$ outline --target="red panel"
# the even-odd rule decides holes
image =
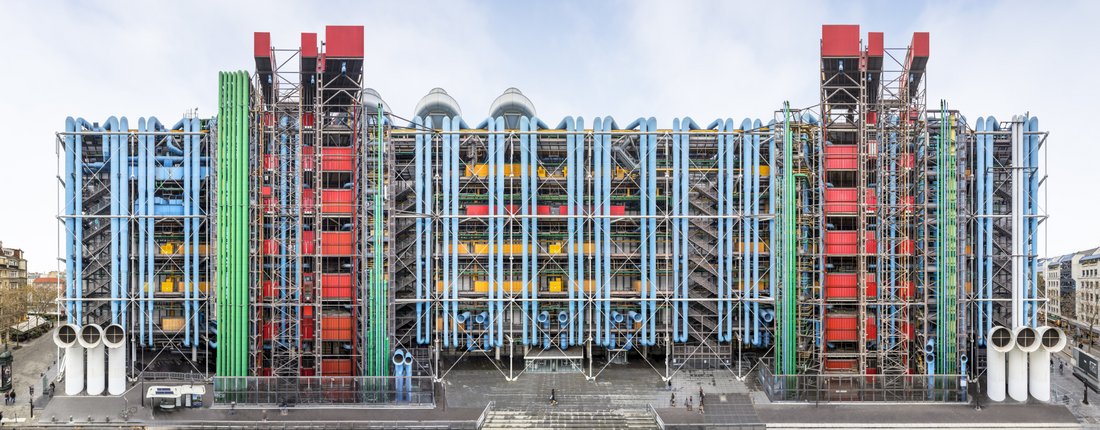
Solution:
[[[301,368],[300,371],[300,376],[306,377],[311,376],[315,376],[315,369],[311,368]]]
[[[322,161],[322,169],[325,171],[337,171],[350,172],[354,170],[354,155],[353,148],[349,147],[322,147],[321,151]]]
[[[869,124],[876,124],[877,122],[877,112],[873,111],[868,111],[866,114],[866,122]]]
[[[537,216],[538,215],[550,215],[550,206],[548,205],[538,205],[536,209]]]
[[[929,57],[929,32],[914,32],[911,44],[911,53],[913,57]]]
[[[485,205],[470,205],[466,207],[466,214],[472,216],[483,216],[488,215],[489,211],[489,206]]]
[[[354,197],[353,190],[343,189],[324,189],[322,192],[321,209],[322,213],[331,214],[351,214],[354,209]]]
[[[902,241],[897,244],[896,249],[897,247],[896,253],[904,255],[910,255],[914,253],[914,243],[911,239],[907,239]]]
[[[350,316],[337,315],[339,316],[321,316],[322,332],[322,340],[329,341],[350,341],[352,338],[352,320]]]
[[[274,322],[267,322],[262,324],[262,333],[261,333],[263,341],[267,341],[273,339],[274,326]]]
[[[868,39],[867,54],[871,57],[882,57],[884,54],[884,34],[881,32],[868,32]]]
[[[272,369],[270,368],[259,368],[257,372],[258,377],[259,376],[272,376]]]
[[[269,255],[278,254],[280,250],[279,244],[273,239],[265,239],[263,243],[263,249],[262,247],[264,253]]]
[[[314,235],[313,231],[303,231],[301,237],[301,255],[308,255],[315,254],[315,249]]]
[[[316,58],[318,55],[317,33],[301,33],[301,56],[308,58]]]
[[[860,31],[858,25],[823,25],[822,30],[821,53],[822,57],[860,57],[860,44],[859,37]]]
[[[327,299],[340,300],[349,300],[353,297],[352,278],[352,274],[322,274],[321,278],[322,294],[321,298],[327,300]]]
[[[350,359],[339,359],[327,358],[322,360],[322,376],[352,376],[352,363]]]
[[[313,113],[309,112],[305,112],[307,113],[303,113],[302,119],[302,123],[303,127],[313,127],[314,125],[314,117]]]
[[[858,340],[858,334],[859,328],[857,315],[843,314],[845,315],[827,315],[825,319],[825,340],[831,342],[854,342]],[[877,335],[877,328],[873,317],[867,317],[866,326],[866,339],[874,339]]]
[[[270,299],[276,297],[275,288],[275,281],[265,281],[262,283],[261,296],[261,300]]]
[[[825,359],[825,369],[831,371],[854,371],[857,366],[857,361],[853,359]]]
[[[824,198],[825,202],[824,211],[826,215],[835,214],[855,214],[858,210],[858,198],[857,189],[853,188],[826,188]]]
[[[855,145],[836,145],[830,144],[825,146],[825,170],[856,170],[858,167],[858,147]]]
[[[858,243],[857,237],[855,231],[827,231],[825,237],[825,253],[828,255],[855,255]]]
[[[824,292],[826,300],[854,300],[858,298],[857,293],[858,289],[857,274],[853,273],[830,273],[825,275],[825,281]],[[877,295],[877,286],[874,279],[874,275],[868,274],[865,279],[866,287],[866,297],[874,297]]]
[[[325,46],[326,46],[325,54],[327,58],[362,58],[364,51],[364,26],[326,26]]]
[[[865,196],[866,212],[874,212],[876,209],[877,201],[876,194],[874,189],[869,188],[865,190]]]
[[[320,249],[322,255],[350,255],[354,253],[353,244],[353,237],[351,232],[321,232]]]
[[[269,32],[254,32],[254,56],[258,58],[269,58],[271,55],[271,40]]]

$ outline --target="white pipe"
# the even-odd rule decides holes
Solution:
[[[1017,328],[1025,325],[1024,310],[1023,304],[1025,295],[1024,261],[1023,212],[1024,208],[1023,203],[1023,172],[1021,168],[1024,156],[1023,149],[1023,128],[1021,124],[1022,118],[1016,115],[1013,119],[1011,138],[1011,161],[1013,169],[1011,169],[1012,186],[1011,190],[1012,206],[1011,219],[1012,227],[1011,250],[1012,248],[1011,267],[1012,304],[1011,308],[1013,327]]]
[[[988,331],[987,348],[987,366],[986,370],[987,384],[987,394],[992,401],[1003,402],[1006,397],[1006,353],[1013,349],[1015,345],[1015,335],[1013,331],[1003,326],[997,326]]]
[[[108,355],[107,372],[107,390],[109,394],[117,396],[125,393],[126,385],[125,371],[126,367],[124,342],[125,344],[125,333],[123,327],[117,324],[108,325],[104,330],[103,339],[103,343],[107,350]]]
[[[1051,375],[1050,358],[1051,354],[1062,350],[1067,342],[1065,334],[1059,328],[1043,326],[1038,328],[1040,348],[1029,354],[1029,385],[1030,393],[1035,399],[1045,402],[1050,402],[1050,393]]]
[[[1031,327],[1018,327],[1015,331],[1016,346],[1008,353],[1008,394],[1014,401],[1025,402],[1028,397],[1028,354],[1037,350],[1040,346],[1036,329]]]
[[[77,341],[78,335],[78,331],[76,326],[72,324],[66,324],[59,326],[54,333],[53,340],[58,347],[65,349],[65,358],[64,362],[65,370],[65,385],[64,389],[66,395],[77,395],[83,390],[84,382],[84,350]]]
[[[86,386],[87,394],[92,395],[99,395],[103,393],[105,386],[105,376],[106,376],[104,347],[103,342],[103,330],[99,325],[95,324],[83,326],[80,331],[79,342],[81,346],[85,349],[87,356]]]

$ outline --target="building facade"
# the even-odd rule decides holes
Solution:
[[[16,288],[21,287],[27,284],[26,260],[21,249],[9,248],[4,247],[2,242],[0,242],[0,288]]]

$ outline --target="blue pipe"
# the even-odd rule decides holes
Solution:
[[[119,201],[121,184],[119,160],[120,156],[118,135],[101,135],[104,148],[104,162],[109,164],[110,210],[110,222],[111,241],[109,249],[110,271],[110,317],[113,324],[118,324],[118,303],[116,302],[119,283],[120,228],[119,209],[121,202]],[[116,117],[112,116],[105,121],[104,126],[100,131],[118,132],[118,121]]]
[[[531,314],[539,314],[538,305],[538,291],[540,282],[539,273],[538,256],[540,249],[538,239],[538,217],[530,219],[531,230],[530,235],[530,246],[528,250],[530,257],[530,275],[533,281],[531,291]],[[537,210],[538,200],[538,169],[537,134],[532,133],[529,137],[529,159],[530,165],[528,172],[530,183],[529,190],[531,202],[531,207]],[[529,130],[535,133],[540,125],[546,127],[541,121],[532,117]],[[531,326],[532,344],[536,344],[538,338],[537,327]],[[549,332],[547,327],[547,346],[549,341]]]
[[[612,212],[610,205],[612,201],[612,177],[613,173],[612,164],[612,132],[617,124],[613,118],[608,117],[604,119],[603,154],[601,161],[604,167],[602,191],[599,195],[603,200],[601,206],[604,210],[604,216],[609,217]],[[600,221],[603,225],[603,267],[604,315],[609,315],[612,308],[612,259],[612,220],[605,218]],[[606,339],[611,333],[609,326],[604,334],[604,342],[608,342],[615,349],[614,340]]]
[[[605,346],[604,335],[605,326],[603,312],[603,286],[602,259],[603,255],[602,218],[593,219],[593,234],[595,259],[593,263],[595,288],[594,297],[597,301],[594,303],[595,341],[597,345]],[[592,175],[594,179],[593,190],[592,211],[594,215],[597,209],[601,215],[603,211],[604,202],[602,198],[603,169],[602,158],[603,152],[602,148],[603,144],[602,133],[600,133],[603,129],[602,118],[596,117],[593,122]]]
[[[735,134],[736,128],[735,124],[731,118],[726,118],[724,128],[727,134],[723,137],[724,141],[725,192],[726,200],[725,213],[728,217],[720,222],[725,224],[724,236],[725,260],[725,340],[732,343],[735,335],[733,322],[735,310],[734,301],[734,276],[736,252],[733,239],[735,220],[732,216],[736,214],[735,201],[732,194],[736,188],[735,161],[736,154],[735,147],[737,138]]]
[[[419,217],[415,219],[415,229],[416,241],[415,245],[416,263],[415,273],[416,321],[416,339],[418,344],[426,344],[425,331],[423,316],[424,312],[424,289],[426,280],[424,272],[425,267],[424,240],[425,235],[423,218]],[[413,119],[414,126],[416,130],[414,151],[415,163],[414,185],[415,195],[415,213],[421,215],[425,213],[425,172],[430,165],[430,161],[425,159],[425,149],[423,127],[423,119],[418,116]]]
[[[576,148],[576,136],[571,132],[575,130],[573,117],[566,117],[563,121],[567,133],[566,140],[567,162],[567,210],[569,214],[567,220],[568,252],[567,250],[568,298],[569,302],[568,329],[567,339],[569,344],[573,344],[575,335],[573,322],[576,311],[576,281],[577,277],[576,270],[576,244],[575,240],[577,203],[574,177],[577,171]],[[563,338],[562,343],[567,343]]]
[[[769,179],[768,183],[769,195],[768,212],[771,216],[768,221],[768,230],[769,242],[768,255],[769,273],[768,296],[774,307],[776,298],[775,290],[778,277],[778,256],[776,250],[778,240],[776,216],[778,207],[777,202],[777,190],[778,186],[777,175],[777,137],[779,133],[774,133],[768,141],[769,171]],[[774,314],[772,310],[766,308],[764,312],[772,312],[772,315],[764,315],[764,324],[771,324]],[[764,346],[768,345],[771,339],[769,331],[765,331],[762,342]],[[769,121],[769,128],[773,131],[777,130],[775,119]],[[788,197],[795,198],[795,196]]]
[[[399,402],[403,401],[404,383],[405,368],[404,364],[405,358],[405,352],[398,348],[393,355],[392,361],[394,365],[394,372],[396,389],[395,400]]]
[[[978,212],[977,230],[978,234],[978,246],[976,246],[978,273],[978,288],[976,288],[978,295],[978,324],[977,331],[978,345],[986,345],[986,309],[982,302],[986,297],[986,265],[985,261],[986,255],[986,221],[982,218],[986,213],[986,137],[979,134],[975,139],[976,149],[975,154],[977,159],[978,171],[975,177],[976,184],[975,189],[978,199],[975,207]],[[979,117],[975,125],[977,133],[986,133],[986,119]]]
[[[725,290],[727,279],[725,275],[726,266],[725,257],[726,253],[725,244],[726,220],[722,217],[718,221],[718,236],[716,245],[718,266],[717,283],[717,342],[726,342],[725,325]],[[725,157],[726,153],[725,142],[726,123],[720,117],[710,124],[708,128],[717,128],[716,147],[718,210],[718,216],[723,217],[729,214],[726,207],[726,168]]]
[[[742,263],[741,267],[742,311],[742,344],[749,344],[751,340],[749,329],[749,315],[751,304],[745,301],[752,297],[749,290],[751,270],[751,258],[746,258],[746,252],[751,253],[750,234],[751,224],[746,217],[751,217],[750,200],[752,194],[750,189],[751,177],[749,162],[752,137],[751,136],[752,123],[749,118],[742,121],[741,148],[741,161],[742,183],[741,204],[742,208],[741,231]]]
[[[1039,289],[1038,276],[1038,269],[1035,259],[1037,255],[1038,231],[1038,157],[1039,135],[1024,135],[1028,140],[1028,167],[1029,199],[1028,218],[1029,230],[1030,252],[1025,260],[1030,268],[1030,277],[1032,289],[1031,319],[1034,325],[1038,325],[1039,319],[1039,299],[1038,295]],[[1038,117],[1031,117],[1028,122],[1028,132],[1038,132]]]
[[[521,235],[522,239],[521,252],[521,280],[522,334],[522,345],[530,345],[529,328],[531,316],[528,290],[530,286],[530,280],[529,253],[534,252],[529,245],[530,239],[530,221],[527,216],[532,215],[531,206],[529,199],[528,176],[530,174],[529,137],[527,133],[530,123],[530,118],[522,116],[519,123],[521,133],[519,137],[521,158],[520,166],[521,196]]]
[[[496,255],[499,249],[498,240],[497,220],[495,216],[499,216],[501,207],[497,203],[497,197],[500,192],[497,185],[497,171],[503,167],[497,164],[498,142],[495,135],[496,121],[490,117],[484,123],[488,132],[487,145],[489,170],[488,185],[488,202],[490,206],[490,215],[495,217],[488,219],[488,286],[487,290],[488,302],[488,346],[492,346],[495,340],[495,321],[497,317],[495,303],[497,287],[497,272]]]
[[[404,375],[405,401],[411,401],[413,389],[412,379],[413,373],[412,365],[413,357],[411,351],[407,351],[404,359],[403,368]]]
[[[993,174],[992,170],[993,162],[994,136],[986,134],[985,139],[985,163],[987,167],[985,185],[985,214],[993,214]],[[986,284],[986,298],[993,298],[992,272],[993,238],[993,218],[987,217],[984,221],[986,225],[986,243],[985,260]],[[991,299],[985,303],[987,316],[986,325],[986,333],[990,332],[993,325],[993,304]],[[986,118],[986,131],[1000,131],[999,122],[992,116]]]
[[[150,285],[146,283],[146,260],[154,258],[146,252],[147,231],[144,218],[139,217],[147,215],[146,211],[148,196],[146,192],[147,182],[151,180],[147,166],[148,158],[147,147],[146,122],[145,118],[139,118],[138,127],[138,141],[137,145],[138,155],[138,197],[135,205],[134,212],[139,215],[138,266],[139,271],[138,282],[138,292],[140,309],[136,312],[138,317],[139,335],[138,339],[139,343],[145,339],[145,318],[144,307],[146,287]]]
[[[190,294],[190,286],[193,282],[193,276],[187,252],[191,239],[192,234],[190,218],[183,219],[184,235],[181,244],[183,248],[182,253],[184,257],[183,270],[183,290],[184,328],[183,347],[190,347],[191,327],[190,320],[192,320]],[[192,141],[188,135],[184,133],[183,140],[184,149],[182,166],[183,170],[183,215],[188,216],[193,215],[191,201],[192,197],[191,188],[192,177],[191,172],[193,168],[189,154],[193,153]],[[192,132],[190,121],[185,118],[180,120],[173,128],[188,133]],[[285,319],[282,326],[285,330]]]
[[[199,232],[200,222],[199,218],[192,218],[192,243],[190,255],[195,279],[191,285],[191,306],[195,316],[191,319],[192,329],[192,345],[198,346],[199,342],[199,307],[198,298],[200,293],[199,286],[200,281],[199,268]],[[192,214],[201,215],[200,202],[201,163],[200,159],[201,147],[201,138],[198,134],[194,134],[190,136],[193,141],[192,160]],[[201,131],[201,121],[197,118],[191,118],[191,131],[197,133]],[[129,236],[129,227],[127,227],[127,239]],[[129,271],[127,266],[127,277]]]
[[[497,300],[495,304],[497,317],[495,322],[496,326],[496,332],[495,347],[503,346],[504,297],[504,255],[503,248],[504,242],[505,220],[502,216],[506,214],[506,210],[504,202],[504,176],[506,137],[504,133],[505,126],[503,117],[497,117],[495,128],[498,133],[496,137],[496,151],[495,156],[497,183],[497,197],[496,205],[498,217],[492,220],[497,223],[497,240],[498,252],[496,256],[497,275],[496,284],[489,287],[497,289]],[[511,275],[508,280],[511,281]]]
[[[144,303],[147,327],[145,343],[149,347],[153,347],[153,331],[156,287],[155,282],[155,251],[156,247],[154,231],[155,220],[151,216],[144,219],[146,231],[146,282],[149,287],[149,293],[148,300]],[[157,136],[147,135],[145,140],[146,150],[146,172],[155,171]],[[147,180],[145,193],[146,197],[144,213],[148,216],[156,213],[155,180]],[[153,132],[164,131],[164,125],[155,117],[149,117],[146,121],[146,132]],[[167,137],[161,137],[162,140],[167,140]]]
[[[582,345],[585,341],[585,328],[586,300],[585,282],[586,278],[584,244],[584,218],[586,214],[584,194],[585,186],[585,162],[584,157],[585,149],[584,122],[583,118],[578,116],[574,125],[576,134],[575,142],[575,149],[576,153],[575,160],[577,171],[573,176],[575,183],[575,200],[576,206],[570,211],[576,210],[576,241],[578,245],[577,254],[577,282],[578,286],[577,305],[577,312],[575,316],[575,326],[577,333],[575,345]]]
[[[550,327],[549,312],[544,311],[538,315],[538,323],[543,331],[544,340],[543,345],[544,349],[549,349],[551,345]]]
[[[627,126],[627,130],[639,127],[638,158],[640,164],[639,173],[640,190],[639,211],[641,215],[639,233],[640,260],[639,264],[640,278],[639,294],[640,298],[639,306],[642,314],[648,316],[649,307],[648,292],[650,283],[649,274],[648,255],[650,251],[648,238],[651,233],[649,228],[650,222],[646,217],[650,214],[648,205],[649,195],[649,177],[651,173],[648,160],[648,139],[646,135],[648,128],[648,123],[645,118],[639,118]],[[646,342],[648,338],[648,324],[642,324],[642,343]]]
[[[750,212],[752,216],[751,239],[752,272],[751,287],[753,294],[753,316],[759,316],[760,310],[760,295],[759,278],[760,254],[759,250],[760,236],[759,229],[760,223],[759,219],[760,179],[760,136],[757,132],[752,137],[750,168],[751,179]],[[753,319],[753,345],[759,346],[761,342],[760,335],[760,321],[758,317]],[[753,125],[754,130],[759,131],[762,127],[761,120],[755,119]]]
[[[74,277],[75,257],[79,244],[79,237],[74,234],[76,222],[75,197],[79,185],[76,181],[75,173],[82,161],[76,158],[75,138],[73,134],[65,134],[65,202],[66,250],[66,288],[65,315],[67,323],[73,324],[73,302],[75,281]],[[72,117],[66,117],[66,133],[73,133],[77,131],[77,125]]]
[[[682,244],[681,239],[681,227],[680,222],[681,208],[680,201],[687,198],[681,194],[680,180],[683,173],[681,165],[682,161],[680,122],[680,118],[674,118],[672,129],[672,145],[670,149],[672,153],[672,199],[670,203],[672,215],[672,267],[673,271],[672,282],[673,295],[672,308],[672,342],[679,342],[681,337],[681,324],[679,303],[682,301],[680,284],[681,280],[680,274],[681,270],[680,257]],[[684,330],[688,330],[685,325]]]
[[[83,281],[83,219],[76,219],[74,239],[75,249],[75,258],[73,296],[76,300],[74,324],[83,324],[83,298],[84,292],[82,287]],[[75,152],[74,156],[75,166],[74,193],[73,197],[74,203],[74,217],[83,213],[83,195],[82,190],[84,166],[83,158],[83,135],[75,135]],[[82,118],[76,118],[75,130],[80,132],[82,127],[87,130],[93,130],[94,126]]]
[[[455,329],[451,331],[451,318],[452,320],[450,293],[452,280],[450,264],[452,257],[456,252],[457,244],[451,243],[451,218],[444,217],[442,221],[443,248],[444,256],[442,263],[443,289],[443,298],[442,303],[443,315],[442,319],[443,343],[445,348],[450,347],[452,336],[455,348],[459,348],[457,324]],[[450,177],[454,175],[451,170],[452,157],[451,138],[451,117],[442,117],[442,150],[443,154],[442,171],[442,205],[441,212],[446,216],[452,215],[451,208],[452,194]]]
[[[119,199],[120,218],[120,281],[116,300],[120,315],[120,320],[123,327],[129,327],[127,320],[128,312],[126,300],[129,295],[129,289],[131,282],[130,271],[130,215],[131,209],[130,200],[130,182],[134,172],[130,169],[129,144],[129,134],[118,137],[120,144],[120,157],[119,162],[121,185],[120,189],[121,195]],[[120,117],[120,131],[129,132],[129,127],[127,117]]]
[[[680,287],[682,291],[680,300],[682,324],[680,342],[687,342],[688,338],[689,326],[688,314],[689,310],[689,282],[690,228],[689,219],[683,216],[689,215],[689,187],[690,165],[690,136],[689,131],[699,129],[698,125],[689,117],[685,117],[681,123],[681,129],[683,133],[680,140],[680,169],[678,175],[681,198],[679,202],[681,219],[677,220],[682,230],[680,234],[681,244],[681,278]]]
[[[565,330],[572,324],[571,320],[565,311],[559,313],[558,317],[559,327],[559,332]],[[570,329],[568,336],[563,335],[559,337],[559,342],[561,345],[561,349],[567,349],[572,343],[572,332]]]
[[[450,177],[450,190],[455,193],[459,192],[460,161],[459,152],[461,141],[461,136],[457,132],[467,126],[460,116],[456,115],[451,121],[452,131],[457,133],[451,134],[451,154],[450,152],[452,171]],[[458,218],[453,217],[449,219],[451,224],[451,243],[456,246],[459,242],[459,232],[458,230],[459,222]],[[452,260],[450,265],[452,282],[457,282],[459,270],[458,257],[458,253],[451,253]],[[456,285],[451,288],[452,300],[452,307],[451,305],[452,318],[457,315],[458,309],[459,290]],[[450,214],[458,214],[459,198],[450,198]],[[457,329],[454,333],[454,342],[457,348],[458,341]]]
[[[423,344],[431,344],[433,319],[431,315],[431,299],[435,284],[433,268],[434,256],[434,225],[433,218],[423,220],[425,234],[423,235],[424,247],[423,292],[422,296],[424,301],[422,316],[424,328]],[[423,145],[425,152],[423,156],[425,168],[424,174],[424,210],[426,214],[434,215],[434,159],[433,155],[434,149],[431,132],[426,132],[423,138]],[[433,121],[430,116],[424,120],[424,127],[429,130],[433,129]]]
[[[656,133],[657,129],[656,118],[650,117],[647,121],[647,131],[651,132],[645,136],[648,143],[648,160],[651,173],[648,177],[649,184],[647,188],[649,195],[649,214],[657,214],[655,191],[657,188],[657,177],[656,172],[657,168],[656,155],[656,150],[658,137]],[[656,284],[656,279],[654,279],[654,285],[648,289],[649,293],[650,304],[649,309],[650,313],[648,319],[649,325],[647,345],[651,346],[656,345]],[[649,238],[649,249],[652,251],[648,254],[650,267],[657,267],[656,258],[656,235],[650,233]],[[651,226],[656,227],[655,221]]]

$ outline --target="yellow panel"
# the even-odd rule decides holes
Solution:
[[[475,281],[474,284],[474,291],[477,292],[481,292],[486,293],[488,292],[489,282],[487,281]]]
[[[181,317],[174,317],[170,318],[166,317],[161,319],[161,329],[165,331],[177,331],[181,330],[184,326],[185,319]]]
[[[553,281],[549,282],[549,292],[556,293],[560,293],[562,292],[562,288],[563,282],[559,280],[557,281]]]

